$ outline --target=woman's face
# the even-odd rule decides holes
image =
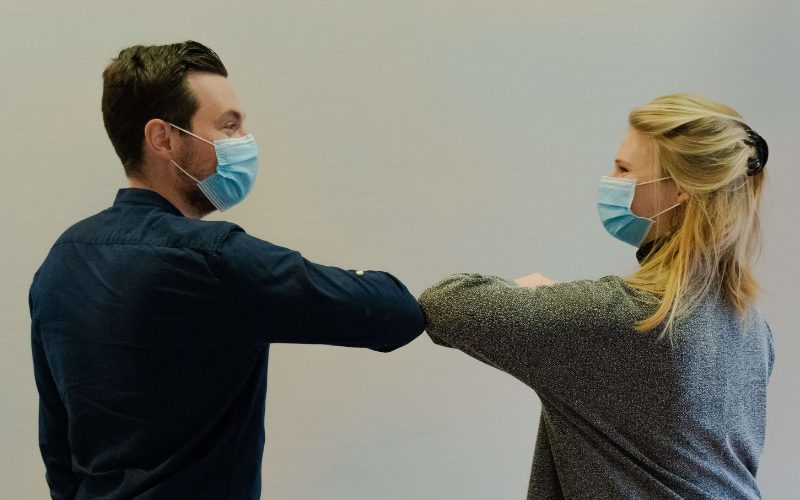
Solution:
[[[653,217],[654,215],[679,203],[683,204],[688,198],[685,194],[681,193],[671,178],[642,185],[637,185],[631,207],[633,213],[639,217],[654,218],[655,226],[645,241],[649,241],[669,233],[670,228],[670,218],[674,216],[683,217],[683,205],[679,206],[660,215]],[[637,131],[630,129],[624,138],[616,155],[613,177],[629,179],[636,179],[638,184],[665,177],[657,168],[652,150],[644,137]]]

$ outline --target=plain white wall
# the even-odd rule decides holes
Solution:
[[[798,63],[800,7],[797,2],[707,1],[423,2],[419,1],[153,2],[39,2],[0,0],[0,135],[2,141],[0,297],[3,331],[0,340],[0,498],[43,498],[47,491],[37,445],[37,398],[30,359],[27,291],[33,274],[57,236],[69,225],[108,206],[126,179],[104,131],[100,114],[101,72],[110,59],[126,46],[196,39],[220,53],[263,150],[262,172],[249,200],[224,215],[259,237],[300,250],[314,261],[345,267],[388,270],[404,280],[415,295],[449,272],[468,271],[515,277],[537,271],[562,281],[631,272],[635,265],[633,249],[606,236],[596,217],[595,200],[598,177],[609,171],[631,107],[671,91],[695,91],[734,106],[769,142],[771,151],[764,214],[766,245],[758,270],[765,291],[761,305],[775,332],[777,362],[769,394],[767,443],[759,476],[766,498],[793,498],[797,487],[800,340],[797,335],[797,204],[800,115]],[[422,338],[390,355],[321,346],[273,345],[269,377],[264,489],[270,499],[524,499],[540,406],[534,393],[513,378]]]

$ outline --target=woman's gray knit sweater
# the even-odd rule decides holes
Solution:
[[[633,324],[654,312],[653,297],[630,288],[620,277],[611,276],[595,281],[579,281],[525,289],[506,279],[474,274],[460,274],[449,277],[425,291],[419,299],[428,320],[427,331],[435,343],[459,349],[481,361],[509,373],[535,390],[543,404],[527,499],[554,498],[760,498],[755,476],[764,442],[767,385],[774,358],[769,327],[756,310],[745,325],[725,301],[707,298],[698,309],[676,323],[670,336],[634,332]]]

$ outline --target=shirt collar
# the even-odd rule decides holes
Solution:
[[[636,252],[636,257],[640,265],[646,259],[650,256],[656,253],[661,247],[665,243],[670,239],[669,236],[664,236],[647,242],[642,245]]]
[[[123,205],[137,205],[154,206],[176,215],[183,215],[180,211],[166,199],[157,193],[151,190],[135,188],[123,188],[118,191],[114,202],[114,206]]]

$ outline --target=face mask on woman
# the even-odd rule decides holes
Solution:
[[[653,226],[655,217],[677,207],[680,203],[674,205],[656,214],[649,218],[639,217],[632,212],[631,207],[637,185],[644,185],[669,179],[669,177],[662,178],[637,184],[636,179],[628,179],[602,176],[598,194],[598,211],[602,224],[609,233],[616,238],[631,245],[638,247],[643,243]]]

